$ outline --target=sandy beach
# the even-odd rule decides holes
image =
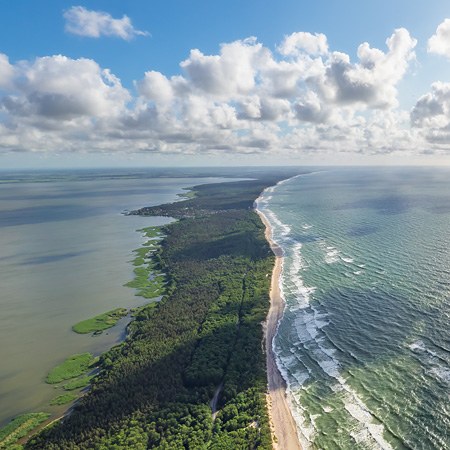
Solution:
[[[280,292],[279,281],[282,268],[282,250],[273,242],[270,224],[265,216],[260,211],[256,210],[264,224],[266,228],[265,235],[275,255],[276,259],[271,281],[270,298],[270,307],[265,326],[265,342],[267,357],[268,393],[268,405],[272,434],[273,448],[279,450],[301,450],[301,446],[298,439],[297,428],[287,401],[286,390],[286,384],[276,364],[275,356],[272,349],[272,342],[277,329],[277,325],[282,316],[284,308],[284,302]]]

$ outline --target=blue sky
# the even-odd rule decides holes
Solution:
[[[450,39],[450,3],[446,1],[393,0],[389,1],[235,1],[92,1],[86,2],[15,0],[0,3],[0,164],[5,167],[120,165],[331,164],[448,164],[450,145],[450,50],[445,43]],[[391,37],[393,45],[390,51],[385,41]],[[433,46],[428,42],[435,35]]]

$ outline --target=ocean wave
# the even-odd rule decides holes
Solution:
[[[350,257],[346,257],[342,256],[341,257],[340,256],[341,260],[347,263],[353,263],[354,261],[354,259]]]
[[[289,262],[283,272],[283,277],[288,311],[294,315],[293,323],[297,339],[295,343],[297,349],[302,346],[322,372],[335,381],[329,381],[331,390],[337,393],[345,391],[345,408],[352,418],[356,420],[358,425],[353,431],[352,437],[358,442],[364,443],[368,448],[391,449],[390,445],[383,438],[384,429],[383,425],[378,423],[361,400],[341,375],[342,367],[336,355],[338,351],[326,337],[322,329],[328,325],[328,314],[321,312],[310,302],[314,289],[306,287],[301,276],[301,272],[304,265],[300,251],[302,247],[299,242],[284,250]],[[282,372],[287,378],[288,386],[294,388],[308,381],[312,376],[311,369],[299,370],[300,355],[292,355],[288,358],[280,356],[280,362],[283,367]],[[302,416],[306,412],[300,408],[295,415],[298,425],[303,428],[308,421]],[[283,348],[274,348],[279,355],[283,354]],[[310,439],[313,434],[311,429],[307,434]],[[310,421],[314,424],[314,419],[309,416]],[[336,248],[328,248],[329,252]]]
[[[437,380],[445,383],[450,384],[450,368],[447,361],[446,355],[437,347],[434,351],[426,345],[423,340],[419,339],[410,344],[409,347],[421,363],[425,369],[427,374]]]

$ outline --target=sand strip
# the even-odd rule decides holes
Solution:
[[[280,292],[279,281],[282,268],[282,250],[272,239],[272,234],[270,224],[262,212],[256,210],[266,228],[265,235],[275,255],[276,259],[271,281],[270,298],[270,307],[266,321],[265,327],[265,343],[267,358],[268,394],[268,402],[269,416],[271,424],[273,448],[279,450],[302,450],[298,437],[296,424],[294,420],[287,400],[286,391],[286,383],[278,369],[272,347],[272,342],[276,332],[278,323],[282,316],[284,308],[284,302]]]

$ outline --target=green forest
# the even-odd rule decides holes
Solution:
[[[179,220],[161,228],[163,234],[154,269],[166,276],[165,293],[161,301],[139,309],[129,326],[126,340],[102,355],[99,365],[100,370],[88,394],[81,399],[65,419],[45,429],[26,444],[25,449],[92,449],[103,450],[136,449],[268,449],[272,447],[265,395],[267,388],[262,324],[268,312],[270,276],[274,262],[274,257],[264,237],[264,227],[253,208],[254,201],[263,189],[292,174],[262,175],[256,180],[194,186],[195,196],[163,206],[143,208],[130,214],[171,216]]]

